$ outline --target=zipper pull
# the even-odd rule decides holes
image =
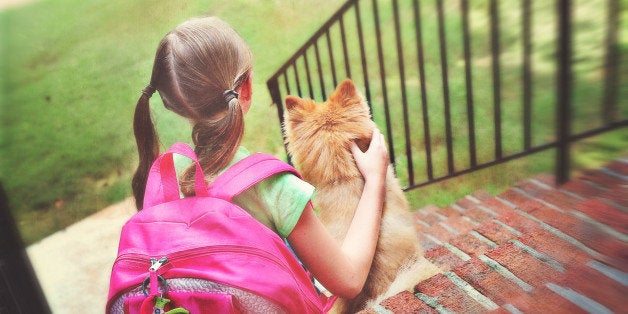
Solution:
[[[151,266],[148,271],[155,272],[163,265],[168,262],[168,261],[167,257],[163,257],[159,259],[159,260],[151,258],[150,260],[151,264]]]

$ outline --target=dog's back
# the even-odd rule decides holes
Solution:
[[[322,222],[339,242],[343,241],[362,193],[364,181],[353,159],[349,146],[351,141],[356,141],[363,151],[367,148],[373,130],[376,126],[370,118],[369,108],[351,81],[347,80],[341,83],[327,102],[319,103],[291,96],[286,97],[286,129],[288,150],[304,178],[317,188],[314,205]],[[345,310],[352,312],[361,309],[369,299],[373,299],[387,290],[404,264],[408,264],[422,254],[417,241],[417,236],[407,201],[391,167],[388,168],[386,191],[380,234],[374,260],[364,288],[358,297],[347,301]]]

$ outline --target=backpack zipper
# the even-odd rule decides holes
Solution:
[[[220,253],[224,253],[228,252],[233,253],[252,254],[266,259],[279,266],[292,275],[292,270],[288,267],[278,258],[274,255],[263,250],[247,246],[235,245],[215,245],[210,247],[199,247],[182,250],[175,252],[162,254],[156,257],[158,259],[166,259],[166,263],[170,264],[175,263],[179,260],[184,260],[199,256]],[[137,268],[148,269],[151,267],[150,259],[155,258],[143,253],[126,253],[117,257],[114,265],[121,261],[132,261],[130,262],[141,264],[142,266]],[[308,297],[307,300],[312,308],[317,308],[316,304],[319,300],[315,302]],[[304,293],[302,286],[298,285],[300,292],[304,295],[309,296],[309,293]],[[250,291],[244,287],[237,287],[246,290],[252,293],[257,293],[254,291]],[[293,277],[297,283],[298,282],[293,274]],[[158,266],[163,266],[165,263],[163,263]]]

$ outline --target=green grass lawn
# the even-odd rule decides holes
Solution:
[[[187,18],[202,15],[217,15],[233,25],[250,45],[255,56],[254,83],[254,105],[246,118],[247,129],[243,144],[253,151],[263,151],[284,157],[280,127],[265,84],[266,79],[345,1],[278,0],[274,1],[197,1],[50,0],[0,12],[2,39],[0,64],[2,89],[0,108],[2,122],[0,180],[10,196],[11,206],[25,241],[31,243],[100,209],[130,195],[130,178],[136,165],[135,146],[132,130],[132,117],[135,104],[141,90],[148,82],[156,46],[165,33]],[[430,187],[409,192],[408,196],[415,208],[431,203],[443,205],[480,187],[497,193],[513,180],[524,178],[535,172],[552,170],[552,153],[548,152]],[[598,140],[587,140],[575,147],[574,164],[578,167],[594,166],[624,152],[628,144],[628,135],[623,130],[609,134]],[[158,97],[152,97],[151,104],[164,148],[176,141],[188,141],[191,127],[163,108]],[[581,69],[599,81],[599,73],[586,69]],[[489,97],[489,92],[480,92],[476,97]]]
[[[169,30],[190,17],[202,15],[217,15],[233,25],[249,43],[255,56],[254,81],[254,105],[247,117],[247,131],[244,144],[251,149],[283,155],[280,128],[265,85],[265,80],[339,5],[340,1],[313,2],[309,1],[192,1],[56,0],[36,2],[27,6],[0,12],[2,31],[2,125],[0,178],[9,195],[12,208],[26,243],[31,243],[81,218],[130,195],[130,178],[136,164],[135,145],[132,130],[132,117],[135,104],[142,88],[148,83],[155,50],[159,41]],[[189,137],[189,126],[164,109],[158,97],[153,97],[151,103],[164,147],[175,141],[186,141]]]

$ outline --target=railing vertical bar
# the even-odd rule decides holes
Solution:
[[[328,29],[325,34],[326,34],[326,39],[331,68],[332,74],[332,82],[334,87],[337,86],[338,82],[336,72],[335,61],[332,46],[330,35],[330,31]]]
[[[495,154],[495,159],[498,160],[502,158],[501,108],[501,95],[500,60],[500,42],[498,5],[497,0],[491,0],[490,5],[491,35],[492,70],[493,82],[494,128]]]
[[[340,20],[339,18],[341,33],[342,47],[344,59],[346,77],[351,79],[350,60],[348,54],[346,35],[346,31],[343,16],[340,16]]]
[[[319,80],[321,91],[322,99],[326,99],[325,85],[321,63],[320,54],[318,45],[318,41],[315,41],[314,44],[316,61]]]
[[[466,90],[467,112],[469,148],[470,167],[474,168],[477,164],[475,134],[475,129],[474,106],[473,98],[472,75],[470,43],[469,24],[469,16],[468,0],[461,0],[463,34],[464,55],[465,61],[465,76]]]
[[[562,184],[567,182],[569,178],[570,160],[570,149],[571,109],[572,74],[571,63],[572,54],[571,45],[571,4],[570,0],[558,0],[557,4],[558,24],[557,71],[556,83],[557,87],[557,141],[556,178],[558,184]]]
[[[386,130],[388,146],[389,158],[392,164],[395,164],[396,157],[395,156],[392,128],[389,105],[388,94],[386,82],[386,72],[383,55],[383,50],[380,24],[378,4],[377,0],[373,0],[372,2],[376,39],[379,70],[382,93],[386,125]]]
[[[402,101],[405,142],[408,177],[409,185],[414,185],[414,174],[412,152],[412,146],[409,122],[408,104],[406,91],[405,66],[403,49],[402,44],[399,10],[398,0],[393,0],[393,6],[394,20],[396,43],[398,64],[399,70],[400,82]],[[390,124],[390,123],[387,119],[387,123]]]
[[[441,67],[442,75],[443,93],[444,111],[447,153],[447,164],[448,174],[453,174],[454,170],[453,147],[453,141],[451,123],[449,92],[448,67],[447,56],[447,49],[445,33],[445,25],[442,0],[437,0],[438,26],[439,39],[440,43]]]
[[[307,51],[304,51],[303,57],[304,59],[305,68],[307,83],[311,99],[315,99],[313,89],[311,74],[309,63],[307,55]]]
[[[371,99],[370,86],[368,76],[368,69],[367,65],[365,48],[363,35],[362,22],[359,5],[359,1],[355,1],[355,5],[356,23],[357,25],[359,42],[361,58],[363,76],[365,87],[365,95],[368,102],[369,107],[372,113],[372,106]]]
[[[279,89],[278,75],[271,80],[267,80],[267,87],[270,93],[272,101],[276,104],[278,117],[280,122],[280,125],[284,126],[284,111],[282,102],[280,88]],[[287,146],[284,146],[284,148],[289,163],[290,161],[290,157],[287,150]],[[285,134],[282,130],[282,135],[285,143]]]
[[[618,74],[619,65],[617,64],[620,58],[618,58],[618,50],[617,41],[618,37],[619,13],[621,9],[620,7],[619,0],[608,0],[607,9],[607,30],[605,46],[606,51],[604,72],[605,71],[603,103],[603,110],[602,115],[605,123],[609,124],[615,120],[617,112],[616,105],[617,98]]]
[[[420,14],[420,8],[418,0],[413,0],[413,13],[415,28],[416,44],[419,72],[419,76],[421,95],[422,116],[424,133],[424,143],[426,158],[426,169],[428,181],[434,180],[432,160],[431,142],[428,113],[426,84],[425,83],[424,55]]]
[[[295,77],[295,81],[297,88],[297,92],[299,96],[303,96],[300,80],[298,73],[297,65],[296,62],[292,65]]]
[[[269,90],[271,97],[272,102],[280,107],[281,103],[281,95],[279,87],[278,78],[273,78],[272,80],[268,80],[267,83],[267,87]]]
[[[532,88],[531,56],[532,47],[531,44],[531,35],[530,31],[531,27],[531,0],[522,0],[522,18],[523,54],[522,76],[523,84],[523,101],[524,129],[524,150],[530,150],[531,146],[531,110]]]
[[[286,90],[286,94],[289,95],[291,94],[291,90],[290,87],[288,74],[287,72],[283,72],[283,74],[281,75],[284,79],[285,88]]]

